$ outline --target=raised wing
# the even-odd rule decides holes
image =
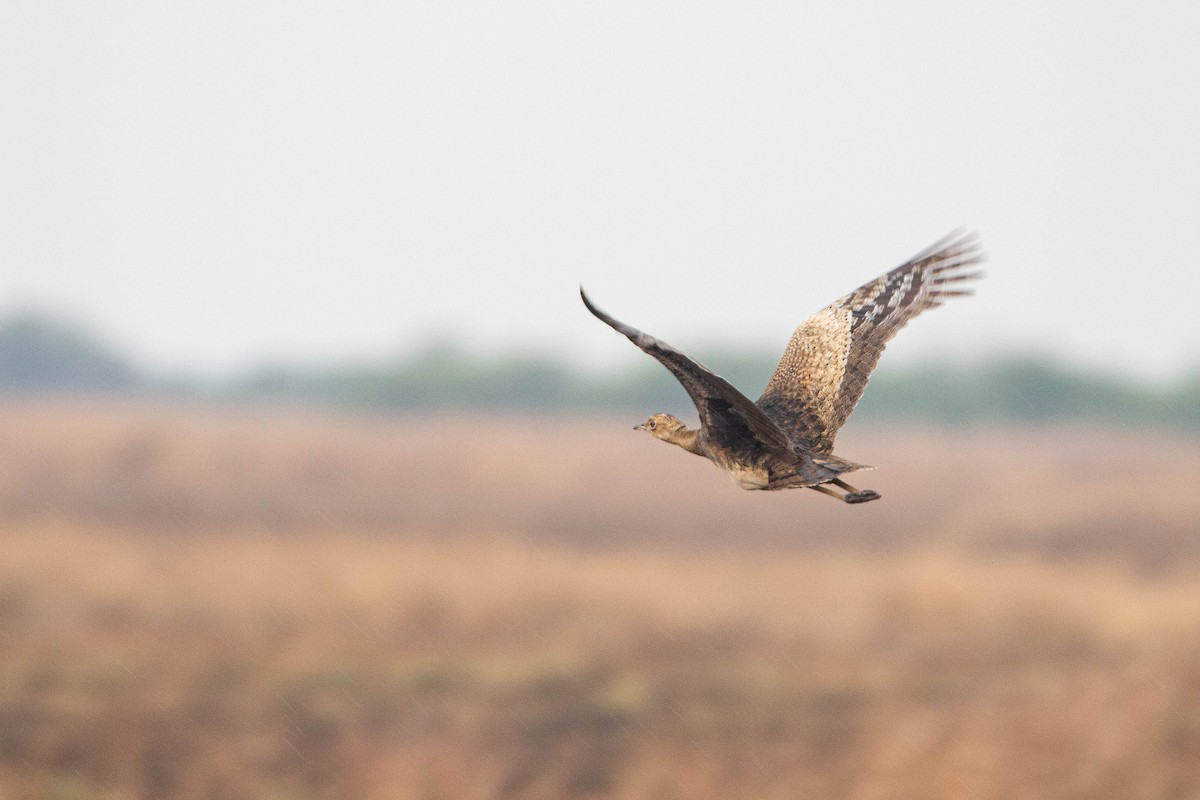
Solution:
[[[584,304],[593,315],[628,338],[636,345],[664,365],[684,387],[698,410],[703,433],[710,441],[736,451],[748,451],[760,448],[775,452],[790,451],[791,443],[786,433],[761,409],[725,380],[670,345],[617,320],[595,307],[581,288],[580,294]]]
[[[836,434],[856,405],[888,341],[914,317],[952,297],[972,294],[971,290],[962,288],[962,282],[979,277],[982,273],[971,268],[985,260],[978,235],[960,230],[948,235],[897,268],[855,290],[813,315],[796,329],[779,364],[757,404],[785,430],[806,447],[820,453],[831,452]]]

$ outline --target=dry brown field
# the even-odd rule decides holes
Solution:
[[[37,800],[591,798],[706,800],[836,798],[1200,798],[1200,440],[1175,433],[1062,427],[950,430],[851,426],[839,439],[839,454],[878,466],[855,483],[881,491],[883,500],[852,508],[812,492],[744,493],[709,464],[628,429],[639,419],[372,417],[270,408],[225,409],[62,400],[0,406],[0,797]]]

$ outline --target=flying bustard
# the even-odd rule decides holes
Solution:
[[[710,370],[666,343],[617,320],[597,308],[580,288],[581,297],[589,311],[664,365],[681,383],[699,411],[700,429],[692,430],[671,414],[658,413],[634,428],[708,459],[727,472],[740,487],[752,491],[807,487],[855,504],[880,498],[874,490],[859,490],[840,479],[843,473],[872,468],[832,455],[835,436],[856,405],[888,341],[912,318],[952,297],[972,294],[962,284],[982,274],[973,268],[985,259],[977,235],[960,231],[947,236],[898,267],[841,298],[807,319],[796,329],[762,396],[755,403]]]

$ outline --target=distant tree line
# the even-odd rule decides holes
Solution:
[[[128,361],[104,345],[89,332],[81,327],[30,313],[22,313],[0,321],[0,389],[10,392],[122,390],[132,388],[142,380]]]
[[[667,372],[647,358],[626,369],[601,374],[578,371],[559,358],[516,353],[499,356],[477,356],[455,346],[430,346],[402,359],[323,366],[265,366],[223,382],[159,377],[136,368],[130,361],[80,327],[27,314],[0,321],[0,392],[25,395],[51,392],[182,395],[239,401],[301,403],[373,411],[426,412],[435,410],[646,413],[650,411],[691,409],[685,393]],[[930,364],[903,369],[883,367],[873,378],[856,414],[859,418],[900,419],[936,423],[1075,420],[1127,425],[1154,425],[1200,430],[1200,369],[1168,385],[1149,386],[1112,373],[1087,372],[1041,356],[1007,356],[972,365]],[[779,354],[750,351],[712,352],[705,362],[736,385],[752,392],[766,383]]]

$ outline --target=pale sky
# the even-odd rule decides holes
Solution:
[[[0,18],[0,313],[36,306],[82,320],[148,365],[195,371],[230,371],[273,357],[298,360],[394,354],[445,334],[483,352],[529,346],[608,366],[645,357],[586,313],[576,295],[581,281],[600,307],[704,360],[713,344],[782,346],[802,318],[961,225],[981,231],[991,259],[978,295],[920,318],[894,342],[887,363],[1031,348],[1145,376],[1169,376],[1200,362],[1200,14],[1195,3],[706,3],[620,2],[142,3],[5,0]]]

